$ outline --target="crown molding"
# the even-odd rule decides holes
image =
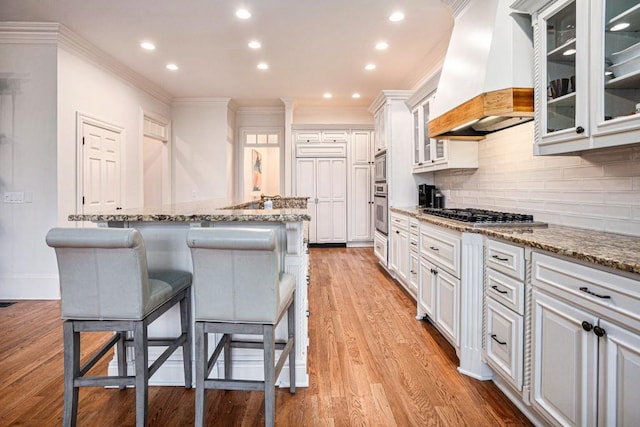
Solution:
[[[159,86],[124,65],[60,23],[32,22],[0,22],[0,42],[11,44],[52,44],[80,57],[98,67],[131,84],[161,102],[167,105],[171,103],[172,95]]]
[[[54,45],[58,43],[58,35],[60,24],[56,23],[36,22],[0,22],[0,43],[7,44],[52,44]]]
[[[171,104],[172,107],[178,106],[183,107],[229,107],[232,98],[226,97],[197,98],[188,98],[174,98]]]
[[[369,107],[368,110],[369,112],[374,113],[384,104],[389,100],[398,100],[405,101],[412,95],[414,91],[410,90],[382,90],[376,98]]]
[[[285,110],[285,105],[281,106],[242,106],[237,109],[237,115],[265,115],[284,114]]]
[[[419,104],[436,91],[439,81],[441,74],[441,69],[439,69],[425,80],[422,85],[417,88],[411,96],[406,101],[407,106],[411,109],[415,108]]]
[[[533,13],[541,10],[553,0],[518,0],[513,2],[510,8],[519,12],[524,12],[529,14],[533,14]]]
[[[470,0],[441,0],[441,2],[451,8],[454,18],[460,15],[462,12],[470,2]]]

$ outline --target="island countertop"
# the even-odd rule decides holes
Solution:
[[[117,210],[86,214],[72,214],[68,216],[68,221],[119,222],[200,222],[233,221],[247,222],[251,221],[264,222],[287,222],[310,221],[311,217],[306,209],[307,197],[272,197],[265,200],[273,200],[273,209],[260,209],[263,205],[265,199],[228,206],[224,202],[214,201],[202,201],[179,203],[154,207]]]
[[[411,216],[423,221],[462,232],[478,233],[522,245],[555,253],[569,257],[623,271],[640,275],[640,237],[555,225],[550,225],[546,227],[483,227],[475,228],[461,222],[424,214],[414,207],[398,208],[391,207],[392,211]]]

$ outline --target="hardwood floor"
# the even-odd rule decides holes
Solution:
[[[283,426],[518,426],[531,424],[491,382],[481,382],[459,374],[454,350],[428,322],[415,320],[415,303],[377,264],[372,249],[315,248],[311,250],[310,319],[310,345],[308,351],[310,386],[290,395],[287,389],[277,389],[276,424]],[[0,310],[0,425],[48,426],[61,425],[63,393],[62,323],[59,317],[59,303],[54,301],[24,301]],[[78,426],[135,425],[135,391],[84,387],[80,392]],[[205,418],[211,426],[263,426],[263,393],[247,392],[208,390]],[[178,387],[149,387],[149,425],[154,426],[188,426],[194,423],[194,391]],[[83,340],[83,354],[96,348],[106,338],[106,334],[96,334]],[[106,372],[107,358],[92,369],[96,372]]]

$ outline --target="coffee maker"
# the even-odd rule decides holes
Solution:
[[[443,195],[434,185],[420,184],[418,187],[418,207],[423,208],[437,208],[439,209],[444,208],[444,199]]]
[[[437,191],[436,187],[434,185],[420,184],[418,187],[418,207],[425,208],[429,207],[430,208],[434,207],[435,201],[435,195]]]

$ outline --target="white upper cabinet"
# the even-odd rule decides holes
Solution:
[[[640,29],[640,6],[637,1],[625,0],[608,0],[592,1],[558,0],[550,2],[542,2],[538,0],[521,0],[514,3],[512,7],[533,14],[536,63],[535,92],[536,139],[534,152],[541,155],[577,153],[584,150],[636,143],[640,142],[640,115],[636,112],[640,106]]]

